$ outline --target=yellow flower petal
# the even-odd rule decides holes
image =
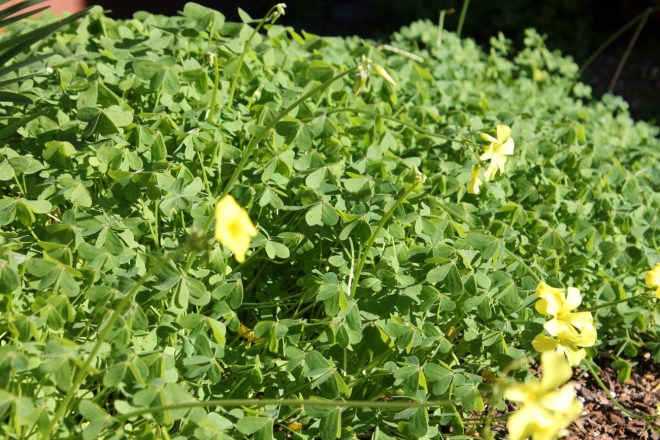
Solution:
[[[553,351],[557,349],[558,342],[556,339],[546,336],[542,334],[538,334],[532,342],[533,347],[540,353],[546,352]]]
[[[545,323],[544,327],[548,333],[554,336],[563,335],[564,338],[569,339],[575,339],[579,338],[579,334],[576,329],[572,326],[567,321],[554,318]]]
[[[479,194],[482,181],[479,179],[480,169],[478,166],[473,166],[471,172],[471,179],[469,183],[467,188],[467,192],[471,194]]]
[[[497,150],[498,153],[504,155],[513,155],[515,146],[514,141],[512,138],[508,138]]]
[[[660,287],[660,263],[656,263],[653,269],[647,272],[645,277],[645,281],[648,288]]]
[[[377,64],[373,64],[374,68],[376,74],[382,78],[392,86],[396,86],[397,84],[395,81],[383,67]]]
[[[511,401],[516,402],[525,402],[532,398],[534,393],[534,389],[531,386],[535,384],[521,384],[519,385],[511,385],[506,388],[504,392],[504,398]]]
[[[487,181],[493,180],[498,170],[503,174],[505,170],[505,165],[507,160],[506,156],[513,154],[515,146],[513,139],[510,137],[511,129],[505,125],[501,124],[496,127],[497,135],[497,139],[485,133],[480,133],[481,138],[489,143],[484,153],[478,158],[483,161],[488,160],[492,161],[485,173],[485,177]]]
[[[497,134],[497,139],[498,143],[502,144],[510,139],[511,131],[510,127],[506,125],[502,124],[498,124],[496,128]]]
[[[537,302],[535,307],[539,313],[549,316],[556,316],[560,311],[564,302],[564,289],[554,288],[548,285],[544,282],[542,282],[537,286],[536,295],[542,299]]]
[[[489,166],[485,172],[484,175],[486,181],[491,181],[494,177],[497,171],[497,164],[493,161],[492,160]]]
[[[576,400],[575,390],[572,383],[564,384],[572,375],[572,370],[564,356],[554,351],[541,354],[541,369],[542,377],[540,381],[531,381],[527,383],[510,386],[505,389],[504,395],[506,399],[518,402],[523,405],[506,421],[510,440],[519,440],[530,437],[534,440],[553,440],[563,434],[563,430],[574,420],[580,416],[582,409],[581,403]]]
[[[563,345],[560,343],[557,350],[565,355],[568,362],[571,366],[575,366],[579,365],[582,360],[586,357],[586,351],[583,349],[579,349],[572,345]]]
[[[541,354],[541,367],[542,373],[541,386],[543,390],[554,390],[560,385],[564,383],[572,377],[572,370],[563,355],[553,351],[549,351]]]
[[[563,309],[567,311],[573,310],[580,305],[582,300],[580,292],[577,288],[573,287],[567,287],[566,300]]]
[[[549,412],[545,411],[537,405],[533,404],[529,404],[522,407],[508,418],[507,424],[507,428],[510,440],[518,440],[533,436],[534,439],[538,439],[537,434],[545,431],[554,424],[554,420]]]
[[[575,396],[575,389],[573,383],[568,383],[560,388],[559,390],[546,394],[539,399],[541,406],[550,410],[557,412],[564,412],[567,408],[567,402],[571,402]]]
[[[245,256],[249,248],[251,238],[257,235],[257,231],[250,219],[246,210],[240,206],[232,196],[228,195],[223,198],[216,204],[215,211],[216,226],[215,227],[215,238],[222,244],[226,246],[233,252],[236,259],[240,264],[245,260]]]
[[[485,133],[480,133],[480,136],[484,141],[492,143],[492,144],[497,143],[498,140],[495,138]]]

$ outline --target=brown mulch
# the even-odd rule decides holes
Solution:
[[[588,371],[577,370],[574,379],[578,396],[584,403],[583,416],[571,425],[569,435],[563,438],[570,440],[584,440],[588,439],[611,440],[633,439],[646,440],[660,440],[660,421],[653,422],[654,426],[648,425],[642,420],[631,418],[616,407],[599,386]],[[595,359],[597,363],[602,369],[599,375],[601,380],[616,398],[627,410],[640,415],[651,415],[657,413],[657,405],[660,401],[660,366],[655,363],[648,352],[635,361],[637,362],[631,374],[631,380],[625,383],[616,382],[617,372],[610,367],[610,361],[602,358]]]

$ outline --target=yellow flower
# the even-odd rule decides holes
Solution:
[[[251,238],[257,235],[257,231],[250,219],[247,211],[240,206],[232,196],[227,195],[218,202],[215,208],[215,215],[216,221],[215,232],[215,236],[220,243],[226,246],[233,252],[236,259],[240,264],[245,260],[245,256],[250,244]]]
[[[504,397],[508,400],[521,403],[522,407],[508,418],[507,427],[510,440],[520,440],[531,436],[533,440],[551,440],[562,434],[566,427],[581,415],[582,405],[575,397],[575,392],[573,384],[569,383],[562,386],[572,375],[572,370],[562,355],[551,352],[542,354],[541,361],[542,376],[540,381],[533,381],[528,383],[509,386],[504,393]]]
[[[501,124],[496,126],[497,135],[497,139],[485,133],[481,133],[482,139],[490,143],[483,154],[480,156],[480,160],[491,160],[490,164],[484,175],[486,180],[489,181],[493,179],[498,169],[502,174],[504,171],[504,167],[507,160],[506,155],[512,155],[514,151],[514,140],[510,137],[511,131],[509,126]]]
[[[576,341],[570,338],[570,335],[566,334],[560,335],[556,338],[549,337],[542,334],[537,335],[532,342],[533,347],[538,351],[542,353],[549,352],[555,352],[563,354],[566,358],[570,366],[577,366],[586,356],[586,351],[579,347],[592,346],[595,341],[595,328],[594,330],[593,341],[587,340],[587,336]]]
[[[467,188],[467,192],[471,194],[479,194],[480,190],[480,186],[482,182],[479,178],[480,170],[479,166],[472,166],[471,175],[471,179],[469,183]]]
[[[653,269],[647,272],[645,279],[647,287],[651,288],[656,287],[655,297],[660,299],[660,263],[656,263]]]
[[[374,66],[375,73],[391,85],[396,87],[397,83],[396,82],[387,71],[383,67],[379,65],[374,63],[373,68]]]
[[[596,336],[596,332],[593,322],[593,318],[590,312],[584,312],[572,313],[581,303],[581,296],[579,290],[573,287],[566,289],[553,288],[541,281],[536,290],[536,294],[540,299],[534,307],[542,314],[553,318],[544,324],[544,328],[553,336],[564,335],[564,339],[569,339],[575,342],[581,340],[580,346],[590,346],[595,342]]]
[[[303,428],[303,424],[298,421],[293,421],[287,425],[288,429],[296,433],[301,433]]]
[[[249,348],[253,342],[254,343],[257,344],[265,342],[265,338],[256,338],[254,335],[254,331],[249,328],[243,324],[241,324],[238,330],[239,336],[247,340],[247,347]]]

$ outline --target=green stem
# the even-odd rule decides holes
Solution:
[[[227,103],[227,108],[231,110],[233,103],[233,99],[238,80],[244,59],[250,46],[251,42],[256,35],[260,30],[266,23],[267,21],[271,19],[273,14],[277,8],[277,5],[272,7],[260,21],[251,34],[245,44],[242,51],[237,64],[236,71],[234,74],[230,88],[229,97]]]
[[[660,10],[660,6],[646,10],[632,19],[613,34],[603,43],[593,53],[583,64],[580,68],[576,77],[569,88],[568,93],[572,90],[578,80],[596,58],[608,47],[638,21],[656,11],[656,10]]]
[[[188,409],[202,407],[225,407],[256,406],[261,407],[273,405],[278,405],[292,407],[302,407],[306,406],[325,407],[362,408],[389,409],[398,409],[428,407],[438,407],[457,402],[458,399],[420,402],[410,401],[403,402],[389,401],[339,400],[303,399],[218,399],[213,400],[186,402],[176,404],[156,406],[137,410],[116,416],[115,418],[119,420],[125,420],[147,414],[184,409]]]
[[[175,256],[184,250],[183,247],[169,253],[150,268],[135,284],[131,289],[119,302],[113,312],[108,319],[104,328],[100,332],[96,341],[85,361],[78,371],[71,386],[68,390],[66,394],[42,436],[43,440],[53,438],[52,433],[68,410],[70,404],[89,372],[90,368],[102,346],[105,340],[109,335],[113,328],[114,324],[127,307],[132,301],[139,288],[158,270],[170,261]]]
[[[646,12],[642,18],[626,48],[619,63],[616,68],[615,73],[609,85],[608,89],[608,93],[612,93],[618,81],[619,77],[628,58],[639,36],[647,21],[650,14],[648,8]]]
[[[457,37],[461,37],[463,27],[467,11],[469,4],[469,0],[464,0],[463,5],[459,19],[457,30]]]
[[[368,256],[378,234],[383,228],[385,224],[393,214],[396,208],[406,199],[409,194],[419,186],[422,182],[417,182],[409,187],[395,202],[392,206],[383,216],[374,231],[369,238],[362,253],[356,269],[351,288],[350,296],[354,299],[362,270]]]
[[[653,298],[646,293],[642,294],[609,302],[599,305],[583,310],[585,312],[593,312],[600,309],[605,308],[622,303],[627,302],[638,299],[645,299],[647,300]]]
[[[426,135],[454,142],[461,143],[461,141],[454,138],[438,134],[413,124],[388,115],[380,114],[380,113],[368,110],[356,108],[340,108],[326,111],[326,114],[330,114],[344,112],[349,112],[367,115],[373,117],[385,119],[405,126]]]
[[[612,394],[606,385],[603,383],[598,374],[595,370],[593,361],[586,358],[584,363],[594,379],[607,396],[617,408],[630,417],[646,421],[658,419],[660,416],[658,415],[640,415],[633,412],[625,408]]]
[[[447,12],[447,10],[443,9],[439,11],[439,19],[437,32],[436,39],[436,47],[440,47],[442,43],[442,37],[444,25],[444,19]]]
[[[506,254],[520,264],[535,281],[539,285],[542,281],[531,268],[525,262],[512,252],[505,248],[505,250]]]
[[[219,86],[219,69],[217,56],[213,53],[214,65],[214,81],[209,113],[207,120],[212,122],[214,121],[216,106],[217,108],[217,97]]]
[[[23,197],[27,198],[27,194],[25,190],[18,179],[17,175],[15,173],[13,177],[16,184],[22,197]]]

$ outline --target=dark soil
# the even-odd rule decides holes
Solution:
[[[584,405],[583,416],[570,427],[571,434],[564,439],[573,440],[598,439],[603,440],[625,439],[656,440],[660,439],[660,421],[656,419],[652,424],[648,425],[642,420],[631,418],[616,407],[599,386],[588,371],[576,370],[575,380],[577,392]],[[651,354],[647,353],[637,361],[629,382],[621,383],[616,382],[617,372],[609,367],[609,361],[602,359],[597,359],[597,363],[603,368],[599,375],[601,380],[628,411],[640,415],[650,415],[657,414],[657,405],[660,401],[660,367],[654,363]]]

